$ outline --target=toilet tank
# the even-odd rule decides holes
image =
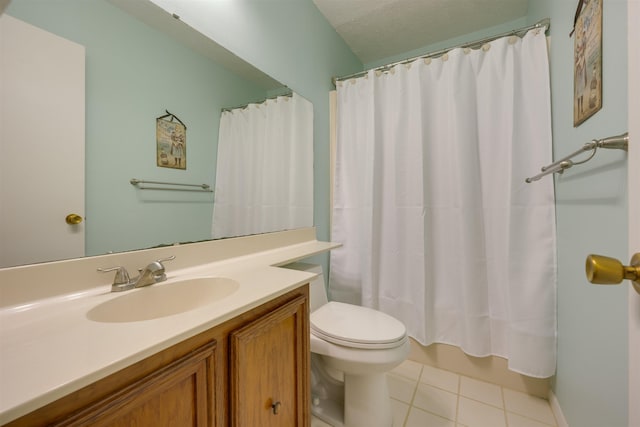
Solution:
[[[323,273],[322,266],[314,264],[299,262],[288,264],[282,267],[319,274],[318,276],[310,281],[309,286],[310,312],[312,312],[328,302]]]

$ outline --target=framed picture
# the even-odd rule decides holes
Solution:
[[[173,121],[173,115],[171,120],[167,120],[161,117],[156,119],[157,166],[162,167],[186,170],[186,126],[178,121]]]
[[[574,44],[574,127],[578,126],[602,108],[602,0],[583,0],[581,10],[576,20]]]

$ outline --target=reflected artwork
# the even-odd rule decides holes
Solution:
[[[157,166],[178,169],[186,170],[186,126],[179,120],[175,121],[176,117],[170,114],[156,119]],[[169,121],[164,117],[172,117]]]

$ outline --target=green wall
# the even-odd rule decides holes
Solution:
[[[213,198],[211,193],[191,193],[136,190],[129,182],[130,178],[164,181],[214,184],[220,109],[262,99],[267,95],[265,90],[239,77],[207,58],[189,49],[162,33],[144,24],[103,0],[12,0],[6,13],[85,46],[86,52],[86,254],[91,255],[156,245],[161,243],[210,239]],[[165,114],[165,109],[175,114],[187,125],[187,171],[156,167],[155,118]],[[59,120],[74,120],[68,116]]]
[[[614,287],[592,285],[587,282],[584,271],[585,257],[590,253],[603,254],[627,261],[627,165],[625,152],[601,149],[589,163],[575,167],[556,178],[557,227],[558,239],[558,363],[554,391],[570,426],[591,427],[626,427],[628,403],[627,285]],[[557,159],[573,152],[592,139],[615,135],[627,131],[627,0],[604,0],[603,8],[603,108],[577,128],[573,128],[573,38],[569,38],[577,1],[565,0],[529,0],[529,22],[534,22],[543,17],[551,17],[550,38],[554,155]]]

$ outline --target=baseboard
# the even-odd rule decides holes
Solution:
[[[480,358],[467,355],[458,347],[445,344],[435,344],[425,347],[412,339],[409,359],[421,363],[450,371],[476,379],[493,383],[513,390],[522,392],[545,399],[547,399],[551,388],[551,378],[542,379],[530,377],[513,372],[508,369],[506,359],[494,356]]]
[[[563,414],[558,400],[552,390],[550,389],[548,399],[549,403],[556,420],[558,427],[569,427],[569,426]]]

